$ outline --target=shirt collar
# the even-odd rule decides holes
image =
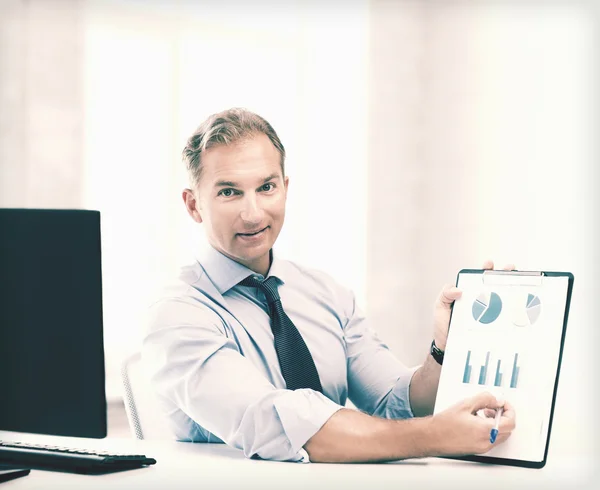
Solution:
[[[225,294],[228,290],[232,288],[245,278],[252,275],[257,276],[262,279],[262,275],[256,273],[245,266],[231,259],[215,249],[211,246],[207,246],[197,257],[201,265],[209,278],[221,295]],[[278,258],[271,248],[272,259],[271,264],[267,277],[276,277],[282,285],[284,281],[286,266],[285,261]]]

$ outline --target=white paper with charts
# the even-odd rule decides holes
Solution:
[[[457,287],[463,291],[462,297],[454,305],[435,407],[437,413],[464,399],[483,391],[500,394],[516,408],[517,425],[510,438],[483,455],[492,457],[540,463],[544,459],[561,346],[569,286],[569,276],[555,277],[498,273],[485,274],[481,271],[461,271],[458,276]]]

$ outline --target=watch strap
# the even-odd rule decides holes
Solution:
[[[437,363],[441,365],[443,364],[444,355],[444,351],[438,348],[436,344],[435,345],[435,340],[432,340],[430,351],[431,356],[432,356]]]

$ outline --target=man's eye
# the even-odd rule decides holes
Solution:
[[[221,190],[220,194],[226,197],[230,197],[234,195],[234,190],[230,188],[226,188],[226,189]]]
[[[274,184],[270,183],[267,183],[263,185],[262,188],[263,191],[267,192],[271,191],[274,187]]]

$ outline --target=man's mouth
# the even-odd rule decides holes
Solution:
[[[260,229],[253,232],[245,233],[239,233],[237,234],[243,237],[251,237],[256,236],[260,234],[265,231],[268,227],[266,227],[261,229]]]

